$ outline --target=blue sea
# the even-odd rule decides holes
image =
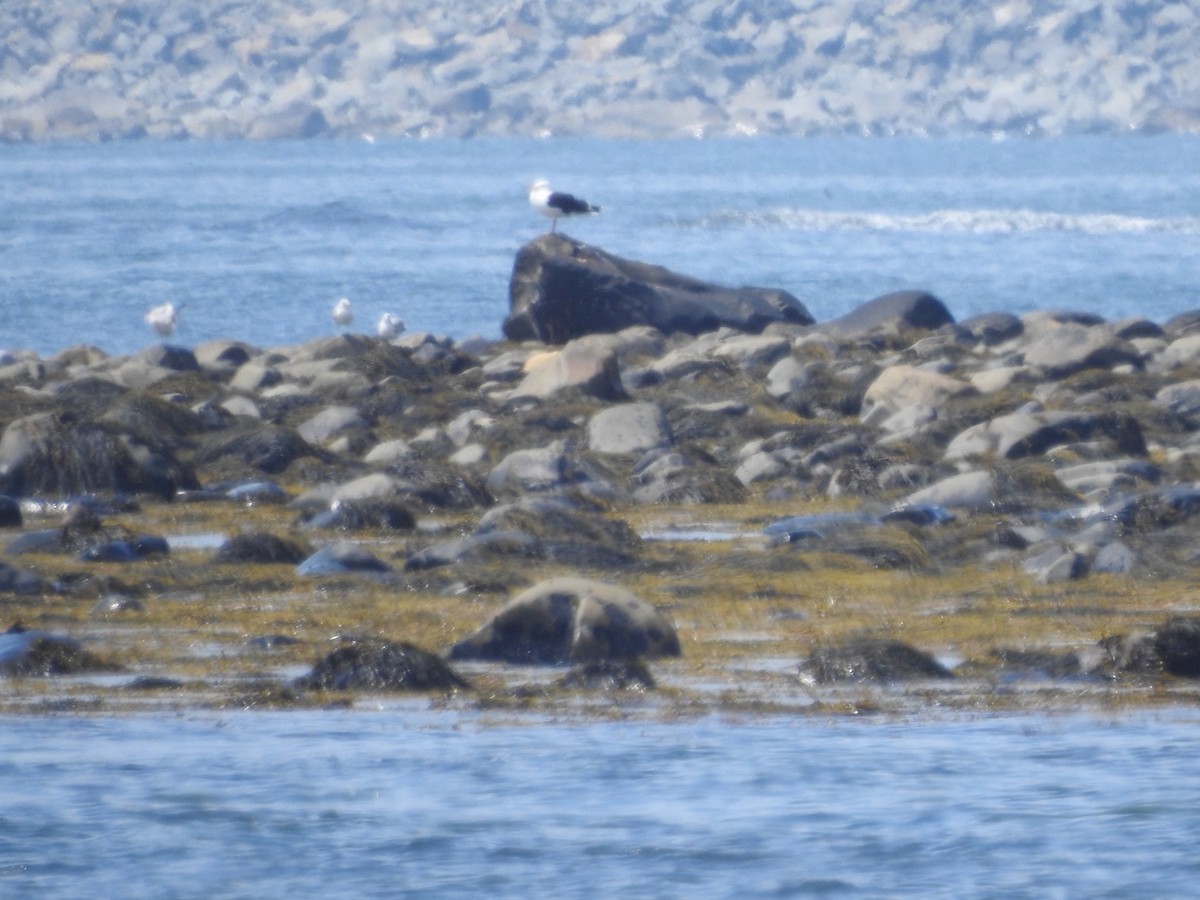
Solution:
[[[411,707],[406,709],[0,720],[0,897],[55,898],[469,898],[730,897],[1133,898],[1194,896],[1199,879],[1200,783],[1195,774],[1200,715],[1196,710],[1097,717],[1091,714],[828,721],[809,717],[651,723],[627,721],[490,723],[467,713]]]
[[[238,338],[263,347],[297,343],[333,332],[330,310],[340,296],[352,299],[357,329],[370,333],[384,310],[401,316],[410,330],[497,339],[508,308],[508,282],[515,252],[548,224],[526,204],[526,187],[539,176],[604,208],[600,216],[565,223],[566,233],[612,252],[725,284],[784,288],[800,298],[818,320],[833,318],[882,293],[915,286],[937,293],[957,319],[995,310],[1075,309],[1117,320],[1138,315],[1161,321],[1200,304],[1200,135],[1044,139],[759,138],[654,142],[586,140],[422,140],[258,143],[155,143],[0,145],[0,349],[31,348],[44,356],[83,342],[116,353],[130,353],[158,340],[142,319],[148,309],[168,300],[183,308],[174,342],[190,346],[215,337]]]
[[[982,716],[952,712],[855,720],[801,714],[669,722],[505,716],[407,702],[358,710],[0,717],[0,897],[246,898],[348,897],[1169,897],[1193,895],[1199,882],[1200,782],[1197,778],[1198,710]],[[370,333],[384,310],[403,316],[410,331],[499,338],[514,253],[547,227],[525,201],[526,186],[540,176],[603,207],[601,216],[565,223],[565,232],[616,253],[731,285],[750,284],[789,289],[822,321],[887,291],[918,286],[936,292],[958,319],[993,310],[1069,309],[1163,321],[1200,303],[1200,136],[1036,140],[819,138],[631,142],[564,140],[0,145],[0,349],[30,348],[45,356],[81,343],[125,354],[157,341],[142,315],[168,299],[183,308],[173,342],[189,346],[223,336],[275,347],[334,333],[328,312],[340,296],[353,300],[357,328]]]

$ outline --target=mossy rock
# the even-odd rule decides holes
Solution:
[[[308,674],[294,681],[296,687],[309,690],[438,691],[447,692],[471,686],[436,654],[406,642],[396,642],[373,638],[352,638],[321,659]]]

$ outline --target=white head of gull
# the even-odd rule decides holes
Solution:
[[[540,213],[552,219],[551,233],[555,232],[558,219],[565,216],[594,215],[600,212],[601,208],[571,194],[553,191],[548,181],[541,178],[532,184],[529,191],[529,201],[532,207]]]

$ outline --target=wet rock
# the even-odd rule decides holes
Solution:
[[[60,496],[99,491],[154,494],[169,499],[177,490],[200,487],[193,472],[164,445],[152,447],[130,435],[118,433],[97,422],[76,420],[73,416],[41,413],[11,422],[0,439],[0,493],[16,497],[38,494]]]
[[[0,676],[46,677],[56,675],[70,675],[94,672],[114,671],[118,668],[86,650],[72,638],[35,629],[27,629],[18,624],[11,627],[0,636]]]
[[[698,334],[726,325],[745,332],[759,332],[772,321],[810,324],[814,321],[801,302],[784,291],[759,288],[728,289],[650,265],[621,258],[566,237],[548,234],[535,239],[518,251],[510,282],[510,313],[503,326],[505,335],[512,340],[538,340],[558,344],[588,334],[615,332],[635,325],[649,325],[668,335],[678,332]]]
[[[0,528],[20,528],[24,524],[20,504],[15,498],[5,495],[0,495]]]
[[[555,665],[681,655],[680,643],[672,624],[649,603],[618,587],[586,579],[566,577],[543,582],[516,596],[480,630],[451,647],[449,658],[501,661],[514,664],[544,664]]]
[[[733,474],[706,455],[694,451],[686,454],[681,452],[651,452],[636,465],[631,481],[633,500],[644,505],[663,503],[691,504],[732,503],[743,501],[746,495],[746,488]]]
[[[142,535],[126,540],[107,541],[87,547],[79,552],[78,557],[81,561],[96,562],[134,562],[156,556],[169,556],[169,545],[165,538],[151,535]]]
[[[1050,327],[1040,327],[1031,334],[1027,323],[1026,342],[1024,348],[1025,364],[1039,368],[1048,379],[1062,379],[1088,368],[1112,368],[1119,365],[1140,367],[1142,363],[1141,353],[1129,342],[1114,335],[1109,328],[1099,325],[1089,326],[1055,323]]]
[[[831,684],[843,682],[875,682],[890,683],[923,679],[949,679],[954,675],[928,654],[900,641],[881,639],[860,639],[835,647],[819,648],[800,664],[799,671],[802,680],[815,684]]]
[[[1156,675],[1165,674],[1187,678],[1200,678],[1200,617],[1173,617],[1150,633],[1105,638],[1101,644],[1109,659],[1099,668],[1102,672],[1118,675],[1125,674]]]
[[[299,543],[267,532],[252,532],[237,535],[225,541],[214,554],[211,562],[219,564],[285,564],[296,565],[302,562],[311,555],[312,551]]]
[[[641,538],[626,522],[584,509],[564,498],[550,497],[530,497],[489,510],[476,525],[477,536],[482,537],[495,533],[522,534],[536,542],[540,556],[567,565],[612,571],[632,564],[638,558],[642,545]]]
[[[640,692],[655,690],[657,686],[649,667],[641,660],[618,660],[575,666],[556,683],[563,688],[607,692],[626,691],[631,690]]]
[[[296,568],[297,575],[312,576],[353,573],[381,573],[391,571],[390,566],[365,549],[349,544],[336,544],[325,547],[303,560]]]
[[[26,595],[39,594],[46,591],[47,586],[43,579],[37,573],[15,567],[8,563],[0,561],[0,594],[11,594]]]
[[[194,461],[197,466],[205,466],[237,463],[259,472],[273,475],[284,471],[300,458],[320,456],[294,429],[267,423],[244,423],[230,433],[223,431],[205,441],[195,454]]]
[[[953,324],[954,319],[942,301],[928,292],[916,290],[906,290],[883,295],[861,305],[846,315],[817,326],[824,333],[844,338],[860,337],[874,331],[910,329],[921,330],[934,330],[948,324]]]
[[[385,497],[386,498],[336,499],[331,508],[310,517],[303,522],[303,527],[313,529],[335,529],[349,531],[376,529],[395,531],[407,531],[416,528],[416,518],[412,510],[399,498]]]
[[[296,687],[308,690],[450,692],[471,687],[469,683],[437,655],[407,642],[397,642],[372,638],[343,638],[343,644],[320,660],[309,673],[293,682]]]
[[[1051,447],[1104,437],[1111,441],[1120,454],[1135,456],[1146,456],[1146,447],[1140,426],[1134,417],[1119,414],[1060,411],[1010,413],[971,427],[954,437],[943,455],[947,462],[992,455],[1010,459],[1042,454]]]

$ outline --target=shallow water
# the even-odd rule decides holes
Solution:
[[[1200,719],[1194,712],[1143,713],[1110,718],[1085,715],[849,721],[789,717],[671,723],[525,721],[489,722],[483,715],[432,709],[418,700],[371,711],[203,714],[174,717],[6,718],[0,725],[0,894],[7,896],[209,897],[723,896],[1131,897],[1189,895],[1200,875],[1193,839],[1200,825],[1200,785],[1193,776]]]
[[[141,316],[166,299],[182,306],[177,344],[230,336],[268,347],[333,333],[330,311],[335,299],[347,295],[356,309],[355,329],[372,333],[382,311],[395,312],[414,330],[496,338],[508,309],[507,286],[516,249],[546,228],[524,199],[527,185],[539,175],[604,207],[602,215],[566,224],[567,233],[611,251],[719,282],[787,288],[820,320],[830,319],[887,290],[918,287],[937,292],[958,319],[993,310],[1084,309],[1115,320],[1139,314],[1158,321],[1200,305],[1200,136],[1140,136],[1041,140],[812,138],[681,141],[521,140],[333,142],[0,145],[0,349],[25,346],[46,354],[83,342],[124,354],[157,341]]]

